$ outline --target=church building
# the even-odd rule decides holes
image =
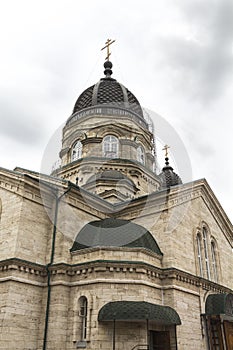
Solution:
[[[167,145],[164,168],[158,172],[155,149],[156,135],[138,100],[131,91],[112,77],[112,64],[109,60],[109,43],[107,42],[108,55],[104,65],[104,77],[81,93],[63,129],[60,155],[61,165],[48,175],[17,167],[12,171],[0,167],[0,328],[0,349],[9,350],[177,350],[233,350],[233,236],[232,225],[205,178],[184,184],[180,175],[175,173],[170,164]]]

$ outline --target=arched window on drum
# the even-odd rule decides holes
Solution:
[[[71,161],[74,161],[80,159],[82,156],[82,149],[83,147],[81,141],[77,141],[72,148],[71,153]]]
[[[118,158],[119,148],[119,141],[117,137],[113,135],[108,135],[103,138],[103,146],[102,150],[103,152],[103,157],[110,158]]]
[[[144,148],[140,145],[139,147],[138,145],[137,152],[137,159],[140,163],[144,165],[145,163],[145,152]]]

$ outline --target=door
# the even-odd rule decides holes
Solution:
[[[224,349],[223,345],[222,334],[221,326],[221,322],[220,318],[215,316],[216,317],[209,317],[207,323],[208,331],[209,337],[208,335],[209,341],[209,345],[211,350],[222,350]]]
[[[224,327],[226,339],[227,350],[233,350],[233,323],[231,322],[224,322]]]
[[[150,331],[150,350],[171,350],[170,343],[170,336],[169,331]]]

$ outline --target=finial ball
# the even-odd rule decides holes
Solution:
[[[111,69],[113,65],[112,64],[110,61],[105,61],[104,64],[104,68],[110,68]]]

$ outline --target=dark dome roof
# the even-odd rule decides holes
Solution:
[[[108,105],[116,107],[120,107],[131,111],[138,114],[139,116],[143,118],[143,114],[142,109],[138,100],[128,89],[111,77],[112,72],[111,69],[112,65],[111,62],[107,61],[104,66],[106,68],[105,71],[106,77],[99,80],[99,82],[86,89],[78,98],[76,102],[73,110],[73,114],[86,108],[99,105]]]
[[[91,222],[85,225],[78,234],[72,247],[70,251],[74,251],[92,247],[129,247],[133,248],[138,247],[144,248],[152,251],[162,256],[159,246],[153,237],[150,232],[140,225],[134,223],[130,221],[126,220],[111,218],[106,219]]]
[[[167,166],[163,167],[162,171],[159,175],[159,176],[161,183],[161,187],[164,188],[169,188],[169,187],[177,185],[182,184],[182,181],[180,177],[174,172],[172,167],[169,165],[168,158],[165,158],[166,161],[166,165]]]

